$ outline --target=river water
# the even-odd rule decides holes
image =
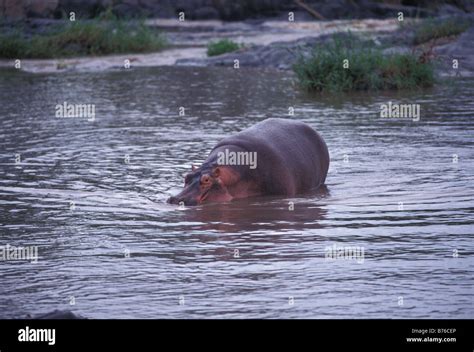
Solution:
[[[4,71],[0,75],[0,246],[37,247],[39,257],[36,263],[29,260],[0,260],[0,318],[12,318],[66,308],[91,318],[474,318],[474,224],[474,81],[463,79],[425,91],[393,93],[310,95],[297,90],[289,73],[247,69],[164,67],[88,73],[34,74]],[[308,123],[325,137],[332,161],[326,189],[293,198],[255,198],[223,204],[183,208],[166,204],[166,199],[181,188],[185,172],[205,159],[209,150],[221,139],[268,117],[288,117]],[[420,103],[420,119],[381,119],[380,105],[391,103]],[[95,104],[95,119],[55,117],[55,105],[66,102],[73,104]],[[357,256],[328,257],[328,248],[357,248]],[[294,116],[288,116],[289,107],[294,107]]]

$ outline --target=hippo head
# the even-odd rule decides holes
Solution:
[[[228,186],[236,182],[237,174],[231,170],[231,168],[224,166],[215,166],[203,165],[196,169],[193,165],[192,172],[185,175],[185,182],[184,189],[178,194],[169,198],[168,202],[173,204],[196,205],[209,202],[220,202],[229,201],[233,198],[228,189]]]

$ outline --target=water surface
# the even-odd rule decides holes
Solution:
[[[0,318],[14,318],[63,308],[93,318],[474,318],[474,255],[473,230],[474,208],[474,81],[464,80],[419,92],[312,96],[296,90],[289,73],[246,69],[165,67],[94,73],[30,74],[4,71],[0,73],[0,245],[38,246],[39,262],[0,261]],[[218,140],[269,117],[287,117],[306,122],[321,133],[328,145],[332,161],[325,190],[293,198],[258,198],[182,209],[166,204],[167,197],[179,190],[191,165],[201,163]],[[379,118],[380,105],[390,102],[421,104],[421,121]],[[55,105],[65,102],[96,105],[96,119],[55,117]],[[326,258],[326,246],[357,246],[364,249],[364,260]],[[288,116],[288,107],[295,107],[295,116]],[[179,107],[184,107],[185,116],[179,116]]]

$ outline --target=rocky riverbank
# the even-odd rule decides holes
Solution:
[[[374,47],[379,47],[385,54],[394,53],[415,52],[419,54],[428,55],[430,60],[434,61],[438,76],[474,76],[474,49],[472,45],[474,41],[474,28],[471,24],[470,29],[458,36],[451,36],[432,40],[420,45],[413,44],[414,38],[414,27],[409,26],[401,27],[394,21],[385,21],[381,22],[373,21],[343,22],[334,21],[328,32],[328,27],[310,31],[314,34],[292,40],[272,42],[265,45],[255,45],[239,51],[214,57],[190,58],[183,58],[176,61],[176,65],[215,66],[225,66],[232,67],[234,60],[239,60],[239,66],[248,67],[266,67],[282,69],[291,69],[300,56],[308,56],[318,44],[323,44],[332,39],[335,34],[351,32],[358,33],[362,40],[370,41]],[[292,28],[311,28],[315,23],[297,24]],[[474,16],[463,17],[472,24]],[[458,65],[453,68],[453,60],[457,61]],[[381,27],[377,26],[383,23],[385,25]]]
[[[176,20],[150,19],[147,24],[165,34],[172,46],[160,52],[145,54],[129,54],[92,57],[39,60],[21,60],[21,70],[32,72],[92,71],[112,69],[126,69],[128,62],[131,69],[139,67],[179,65],[183,66],[222,66],[233,67],[235,60],[239,60],[239,68],[258,67],[289,70],[299,57],[307,55],[318,45],[332,39],[334,35],[351,32],[356,34],[365,41],[369,41],[386,52],[405,52],[429,50],[436,60],[439,75],[474,76],[474,52],[471,44],[474,40],[474,29],[472,28],[459,36],[453,36],[436,40],[417,46],[413,44],[414,30],[412,25],[400,26],[396,19],[380,20],[369,19],[365,20],[303,21],[294,22],[282,21],[261,21],[225,22],[213,20],[207,21],[190,21],[180,22]],[[213,57],[206,57],[206,47],[209,42],[220,38],[229,38],[244,46],[239,51]],[[0,67],[11,68],[15,67],[15,60],[0,60]],[[54,20],[31,20],[37,23],[37,27],[54,25]],[[453,71],[452,64],[453,59],[459,60],[459,67]],[[466,19],[473,20],[473,15],[464,15]]]

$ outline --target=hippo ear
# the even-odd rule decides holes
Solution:
[[[235,183],[239,180],[239,175],[229,167],[222,166],[220,167],[215,167],[212,172],[212,176],[220,181],[225,185],[231,185]]]
[[[192,166],[192,171],[194,172],[197,168],[193,163]]]
[[[214,168],[212,172],[212,176],[215,178],[218,178],[221,174],[221,169],[219,167],[215,167],[217,168]]]

